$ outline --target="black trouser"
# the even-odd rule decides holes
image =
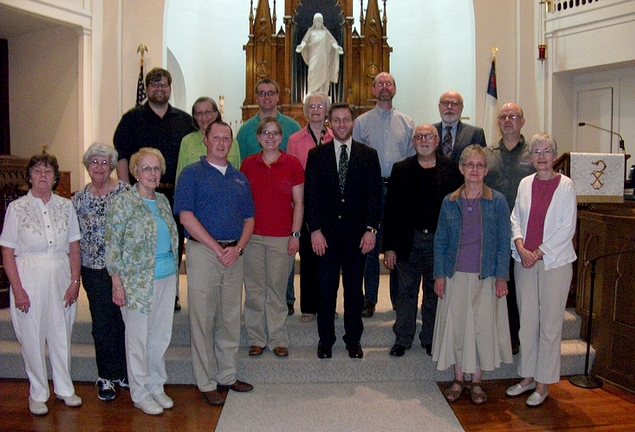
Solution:
[[[106,269],[92,269],[82,266],[81,271],[83,285],[87,294],[92,322],[92,334],[95,345],[95,354],[99,378],[114,380],[127,378],[125,342],[125,327],[119,307],[112,302],[112,281]]]
[[[512,347],[519,345],[519,337],[518,335],[520,327],[520,321],[516,293],[516,289],[514,271],[514,266],[515,260],[511,257],[510,262],[509,275],[507,301],[508,314],[511,340]]]
[[[302,314],[316,314],[318,310],[319,285],[317,264],[318,266],[318,256],[313,252],[310,233],[306,227],[306,224],[303,224],[303,229],[301,233],[299,254],[300,253],[300,305]]]

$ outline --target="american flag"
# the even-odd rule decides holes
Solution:
[[[140,66],[140,71],[138,79],[137,89],[136,104],[135,106],[139,106],[143,104],[147,97],[146,90],[144,84],[143,62]]]

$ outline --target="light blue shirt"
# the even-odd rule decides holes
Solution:
[[[414,130],[414,124],[411,118],[392,108],[386,111],[378,106],[361,115],[356,119],[353,131],[353,140],[369,146],[377,151],[381,168],[382,177],[390,177],[393,164],[415,154],[412,142],[412,137]]]

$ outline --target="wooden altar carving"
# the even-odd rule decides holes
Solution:
[[[386,0],[383,0],[383,15],[380,11],[378,0],[367,0],[367,8],[363,8],[364,0],[360,0],[362,7],[359,32],[353,28],[353,0],[285,0],[284,29],[276,30],[275,0],[272,14],[268,0],[258,0],[254,15],[252,0],[249,17],[250,31],[248,43],[244,47],[246,54],[246,77],[245,100],[241,108],[243,121],[255,115],[258,109],[253,88],[259,80],[268,76],[280,85],[279,110],[295,119],[302,125],[306,124],[303,112],[303,91],[297,80],[304,80],[305,69],[300,54],[294,52],[315,12],[325,14],[325,25],[334,35],[345,51],[340,60],[340,71],[338,83],[331,86],[331,97],[334,102],[344,101],[353,106],[358,115],[374,107],[375,103],[371,90],[372,79],[381,71],[390,71],[390,54],[393,50],[387,43],[387,27]]]

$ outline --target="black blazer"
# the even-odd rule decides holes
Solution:
[[[304,199],[305,203],[305,219],[310,232],[320,229],[327,240],[344,233],[358,245],[368,226],[375,228],[379,227],[382,190],[381,172],[377,152],[371,147],[352,141],[344,193],[340,191],[338,172],[335,155],[335,141],[310,149],[308,156],[305,175]]]
[[[388,186],[386,202],[384,213],[384,227],[382,243],[382,250],[392,250],[396,252],[398,261],[404,262],[410,257],[417,221],[420,216],[417,212],[416,203],[416,195],[422,187],[414,183],[419,176],[415,172],[420,169],[416,155],[394,164]],[[435,202],[431,202],[429,206],[434,206],[437,218],[440,210],[443,199],[446,195],[456,190],[464,181],[456,162],[444,156],[437,156],[435,184],[425,185],[436,190]]]
[[[486,141],[484,132],[482,128],[466,124],[459,121],[452,151],[450,158],[458,163],[461,154],[466,147],[472,144],[477,144],[482,147],[486,147]],[[437,129],[440,139],[440,143],[437,149],[437,155],[442,155],[442,138],[443,136],[442,131],[443,127],[441,122],[433,124]]]

